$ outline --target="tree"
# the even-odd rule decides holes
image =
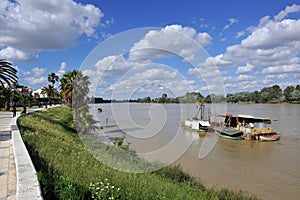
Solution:
[[[48,80],[51,84],[52,82],[52,87],[54,88],[55,81],[56,82],[57,82],[59,77],[54,73],[53,72],[49,74],[48,75]]]
[[[75,70],[67,72],[60,81],[61,83],[60,87],[63,99],[66,104],[73,108],[74,118],[74,124],[77,130],[81,134],[86,133],[86,132],[97,128],[95,125],[97,121],[94,120],[92,115],[89,114],[88,103],[87,95],[89,91],[89,83],[90,85],[89,77],[84,75],[81,71]]]
[[[8,62],[3,59],[0,59],[0,82],[3,87],[4,87],[4,83],[6,83],[10,86],[11,86],[17,83],[17,78],[18,80],[17,74],[17,70],[13,67],[11,63]]]
[[[22,113],[26,113],[27,111],[27,106],[30,102],[32,97],[32,95],[30,91],[27,87],[22,85],[18,85],[17,88],[19,96],[19,101],[23,107],[23,109]]]
[[[58,91],[53,87],[54,86],[48,85],[48,87],[44,87],[41,89],[41,93],[44,94],[46,94],[48,99],[49,103],[51,103],[51,98],[53,103],[54,103],[54,98],[55,96],[59,96],[59,95]]]
[[[167,94],[165,92],[162,96],[162,102],[165,103],[167,102]]]
[[[59,81],[61,82],[60,87],[61,92],[64,103],[65,103],[70,106],[72,105],[72,101],[74,90],[74,86],[76,81],[76,77],[77,77],[79,71],[77,70],[72,70],[74,71],[69,71],[65,74],[63,76],[61,80]]]
[[[293,100],[293,93],[295,89],[294,86],[288,86],[284,91],[284,95],[286,98],[287,102],[292,102]]]
[[[55,73],[51,72],[53,73],[48,74],[48,82],[52,84],[50,88],[50,84],[48,88],[48,89],[52,89],[52,93],[51,91],[49,95],[50,95],[49,97],[47,93],[47,95],[50,100],[51,98],[53,105],[54,103],[54,95],[56,94],[56,90],[54,86],[56,84],[54,83],[58,81],[58,77]]]
[[[1,108],[1,107],[4,103],[4,108],[5,110],[9,110],[10,108],[11,92],[12,94],[11,88],[7,87],[9,88],[3,87],[1,84],[0,86],[0,110]]]
[[[253,91],[255,92],[251,92],[250,95],[250,101],[257,103],[259,102],[259,92],[257,91]]]

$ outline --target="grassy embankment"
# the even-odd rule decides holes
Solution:
[[[65,107],[61,107],[37,112],[21,116],[18,120],[18,125],[25,143],[38,173],[38,177],[42,187],[42,191],[44,199],[143,199],[257,199],[242,192],[235,192],[225,189],[218,191],[214,189],[208,189],[188,175],[183,172],[179,167],[170,167],[164,168],[155,172],[138,174],[122,172],[108,167],[95,158],[85,147],[76,132],[72,127],[72,114],[69,108]],[[113,147],[109,147],[101,143],[95,143],[100,150],[104,157],[124,157],[123,150]],[[135,162],[137,167],[152,166],[131,153],[124,160],[124,165],[128,162]]]

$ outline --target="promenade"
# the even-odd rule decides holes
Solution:
[[[14,199],[31,200],[42,200],[42,197],[39,183],[37,179],[36,172],[30,157],[24,144],[16,122],[18,117],[20,115],[19,111],[14,119],[12,116],[12,112],[0,112],[0,200],[10,200]],[[26,113],[37,111],[43,108],[39,108],[37,109],[29,109]]]
[[[17,183],[16,178],[16,170],[13,145],[11,128],[12,112],[0,112],[0,200],[5,200],[16,199],[16,187]]]

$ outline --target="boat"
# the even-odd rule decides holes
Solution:
[[[275,141],[280,139],[280,136],[277,134],[272,133],[270,134],[266,134],[258,136],[259,138],[258,139],[262,141]]]
[[[196,114],[192,119],[188,119],[184,120],[184,127],[187,129],[198,131],[207,131],[209,130],[211,126],[210,125],[210,120],[209,122],[210,117],[210,113],[209,109],[206,109],[204,104],[201,104],[198,109]],[[205,114],[207,114],[207,119],[205,119]]]
[[[243,132],[244,139],[255,140],[268,141],[272,141],[279,140],[280,136],[272,129],[271,124],[271,119],[269,118],[256,117],[251,115],[242,115],[242,114],[234,116],[231,114],[223,114],[217,116],[223,117],[225,118],[223,123],[223,127],[227,127],[234,130]]]
[[[243,132],[232,128],[224,127],[215,127],[214,129],[219,135],[219,136],[227,139],[238,140],[242,140],[244,139],[244,135]]]

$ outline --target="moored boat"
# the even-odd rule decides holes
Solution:
[[[204,104],[201,104],[198,109],[196,114],[192,119],[188,119],[184,120],[184,127],[187,129],[199,131],[206,131],[210,128],[210,124],[209,120],[210,116],[209,116],[210,114],[209,109],[206,109]],[[205,119],[205,114],[207,114],[207,119]],[[200,117],[197,116],[201,115],[200,116]]]
[[[233,130],[240,131],[242,132],[245,139],[257,140],[266,141],[272,141],[279,140],[280,136],[272,129],[271,124],[271,119],[268,118],[256,117],[249,115],[238,115],[234,116],[231,114],[225,114],[221,115],[217,115],[221,117],[225,117],[223,127],[227,127]]]
[[[280,136],[279,135],[275,133],[270,133],[272,134],[268,134],[260,135],[258,139],[262,141],[275,141],[280,139]]]

